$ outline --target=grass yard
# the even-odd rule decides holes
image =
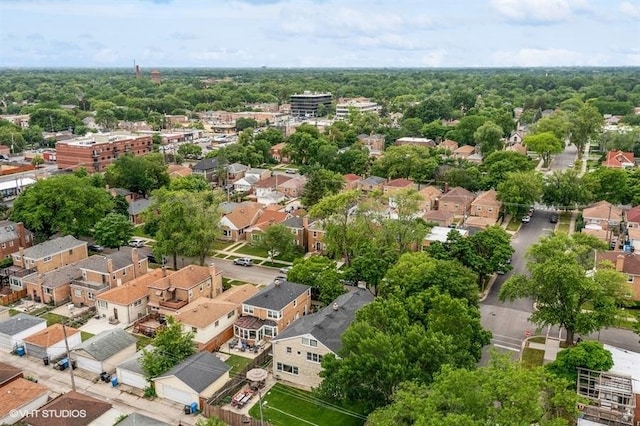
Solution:
[[[226,360],[225,363],[232,367],[229,373],[230,376],[237,374],[249,364],[252,360],[249,358],[231,354],[229,359]]]
[[[138,351],[144,348],[153,342],[152,338],[140,335],[135,335],[136,340],[137,338],[136,346],[136,350]]]
[[[507,225],[506,230],[508,231],[517,232],[521,224],[516,217],[512,217],[508,224]]]
[[[521,361],[523,367],[528,368],[534,368],[543,365],[544,355],[544,350],[534,349],[528,347],[523,350]]]
[[[538,343],[544,343],[546,342],[546,338],[542,336],[536,336],[529,339],[529,342]]]
[[[52,326],[50,325],[61,323],[67,319],[66,317],[56,314],[49,312],[42,315],[41,314],[41,318],[46,319],[47,323],[47,326]]]
[[[345,408],[324,401],[317,398],[311,393],[300,390],[280,384],[277,384],[262,396],[264,420],[275,426],[306,426],[310,425],[323,426],[362,426],[367,418],[361,411],[353,407]],[[256,404],[250,409],[249,413],[253,418],[260,419],[260,406]]]
[[[83,342],[94,336],[94,334],[88,332],[82,331],[81,332],[81,341]]]
[[[243,246],[236,250],[235,249],[235,253],[248,255],[267,258],[268,256],[267,251],[263,249],[252,246],[248,244]]]
[[[14,316],[20,313],[20,311],[12,308],[10,308],[9,311],[9,316]]]

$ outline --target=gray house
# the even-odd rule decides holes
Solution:
[[[134,355],[136,351],[136,340],[132,335],[121,329],[114,329],[112,330],[107,330],[89,339],[74,347],[72,357],[77,363],[78,368],[98,374],[104,371],[109,372],[114,371],[117,365]]]
[[[220,164],[217,158],[206,158],[201,160],[193,166],[192,171],[195,175],[196,174],[203,176],[206,181],[210,182],[217,182],[218,178],[218,172],[220,169]]]
[[[26,314],[22,313],[0,322],[0,350],[11,352],[18,346],[23,345],[23,339],[45,329],[47,327],[45,319],[40,318]]]

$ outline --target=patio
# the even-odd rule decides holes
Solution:
[[[237,344],[239,341],[237,337],[233,337],[221,345],[218,351],[223,354],[231,354],[247,358],[252,359],[256,358],[259,354],[266,350],[270,350],[271,344],[269,343],[263,343],[258,346],[258,350],[256,353],[254,350],[246,349],[243,352],[241,347]]]
[[[129,325],[121,323],[115,324],[111,324],[107,318],[99,318],[92,317],[86,324],[80,327],[80,330],[95,335],[107,330],[112,330],[118,328],[125,329]]]

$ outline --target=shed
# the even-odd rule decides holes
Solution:
[[[24,339],[25,350],[28,355],[38,358],[48,357],[50,359],[58,358],[66,353],[65,334],[62,324],[53,324],[45,329]],[[81,334],[79,330],[71,327],[66,327],[67,340],[69,348],[73,348],[81,343]]]
[[[22,313],[0,322],[0,350],[4,350],[10,352],[23,343],[23,339],[45,329],[46,327],[46,320],[30,315]]]
[[[77,362],[78,368],[98,374],[104,371],[109,372],[115,370],[117,365],[134,355],[136,351],[136,340],[132,335],[121,329],[114,329],[112,330],[107,330],[85,341],[73,348],[74,358]]]

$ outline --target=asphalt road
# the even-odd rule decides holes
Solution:
[[[578,151],[575,145],[571,144],[571,145],[566,146],[564,152],[559,154],[554,157],[549,168],[551,171],[562,170],[569,168],[573,165],[576,160],[578,156]]]

